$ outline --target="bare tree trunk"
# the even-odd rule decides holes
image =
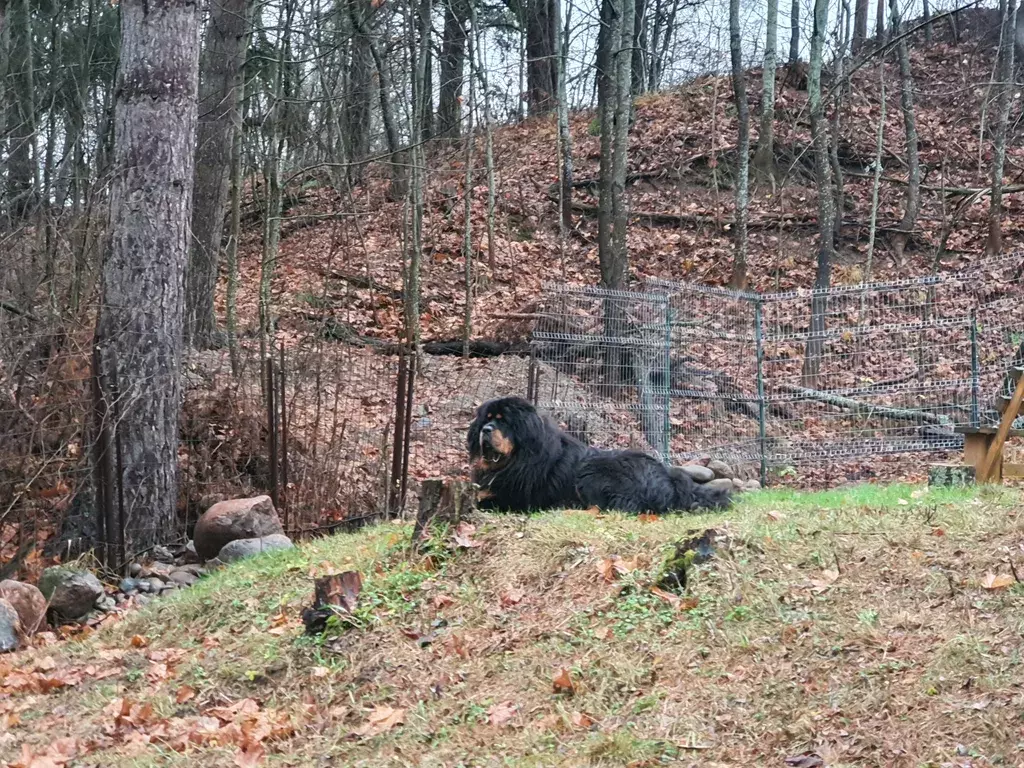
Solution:
[[[463,201],[464,205],[463,244],[465,295],[464,327],[463,332],[463,358],[469,358],[472,329],[473,291],[474,284],[473,275],[473,232],[472,228],[473,180],[473,151],[475,140],[473,129],[475,101],[475,91],[472,78],[469,80],[469,100],[467,106],[467,127],[465,141],[464,163],[465,167]],[[470,59],[473,58],[473,40],[467,40]]]
[[[834,224],[835,210],[827,125],[824,114],[821,89],[824,44],[828,15],[828,0],[815,0],[814,7],[808,80],[808,90],[813,152],[818,192],[819,241],[809,337],[806,347],[802,378],[805,387],[815,388],[820,369],[827,304],[827,299],[822,292],[828,289],[834,252]]]
[[[464,0],[444,0],[444,35],[441,46],[440,69],[440,90],[437,114],[436,135],[440,137],[457,138],[461,132],[463,71],[466,55],[467,35],[464,26],[467,11]]]
[[[902,264],[905,246],[917,221],[920,205],[920,186],[921,180],[918,141],[913,96],[913,81],[908,48],[905,37],[901,37],[897,45],[897,51],[901,80],[901,108],[905,130],[906,151],[908,170],[908,180],[905,212],[900,227],[900,231],[894,235],[893,244],[897,262]],[[891,18],[891,29],[894,36],[899,36],[901,28],[901,20],[899,15],[898,0],[890,0]]]
[[[232,373],[237,377],[240,371],[240,365],[237,335],[237,293],[239,273],[238,268],[238,249],[241,227],[242,167],[242,140],[241,119],[235,124],[232,148],[230,191],[230,221],[226,254],[227,280],[226,303],[226,321],[227,337]]]
[[[406,243],[407,259],[404,264],[405,318],[407,339],[419,351],[421,340],[420,309],[421,259],[423,246],[424,186],[423,176],[425,171],[423,146],[421,142],[413,142],[409,150],[410,168],[409,204],[411,224],[409,236]],[[426,72],[429,42],[429,35],[421,31],[419,45],[412,43],[413,80],[413,94],[426,94]],[[423,111],[432,109],[424,98],[414,99],[410,136],[415,134],[415,126],[422,125]],[[423,0],[423,6],[429,7],[430,0]]]
[[[598,223],[598,246],[602,285],[607,288],[618,288],[616,274],[621,271],[616,266],[616,255],[612,240],[613,224],[614,150],[616,97],[615,90],[614,67],[621,34],[621,0],[602,0],[597,58],[598,64],[596,73],[599,117],[601,134],[600,141]]]
[[[747,287],[747,237],[750,127],[749,111],[742,57],[739,14],[739,0],[730,0],[729,11],[730,49],[732,69],[732,81],[738,120],[737,162],[735,181],[735,252],[730,287],[742,290]]]
[[[371,40],[367,31],[368,19],[372,13],[371,3],[366,0],[340,0],[348,5],[347,21],[351,28],[351,54],[350,65],[345,73],[344,101],[341,111],[341,140],[344,147],[344,155],[348,163],[346,176],[349,187],[353,187],[362,181],[365,165],[363,161],[369,156],[371,149],[371,132],[374,99],[373,86],[374,61],[371,49]],[[354,13],[362,23],[354,24],[351,20]]]
[[[1001,221],[1003,209],[1002,201],[1008,127],[1012,95],[1015,85],[1014,71],[1015,35],[1017,9],[1015,0],[1004,0],[1005,6],[1002,20],[999,51],[997,113],[992,145],[991,198],[988,223],[989,227],[987,247],[988,254],[999,254],[1002,249]]]
[[[855,57],[860,53],[867,38],[868,14],[868,0],[855,0],[854,27],[851,52]]]
[[[474,42],[473,47],[474,55],[470,58],[474,64],[479,81],[482,99],[485,135],[485,160],[488,190],[487,217],[488,239],[488,268],[493,277],[496,268],[495,259],[496,246],[495,239],[495,217],[496,195],[493,148],[493,133],[488,83],[481,53],[482,49],[480,30],[477,21],[475,4],[470,2],[470,20]]]
[[[886,37],[886,25],[885,21],[886,15],[886,0],[876,0],[876,45],[879,47],[884,44]]]
[[[289,60],[291,25],[294,5],[287,1],[281,8],[279,20],[280,34],[277,57],[273,71],[273,90],[269,97],[270,106],[268,122],[269,134],[264,162],[264,177],[267,194],[266,212],[263,224],[263,237],[259,297],[260,352],[262,361],[273,354],[275,329],[271,303],[271,290],[279,253],[283,193],[280,166],[285,143],[283,127],[286,106],[284,73]]]
[[[646,88],[647,76],[645,69],[646,60],[645,53],[647,49],[647,0],[634,0],[634,28],[632,41],[631,90],[634,97],[645,92]],[[556,47],[557,45],[557,31],[558,27],[556,22]],[[557,0],[552,0],[554,2],[557,8]]]
[[[613,208],[613,241],[614,259],[607,283],[609,288],[624,288],[628,266],[628,214],[625,190],[627,173],[629,128],[632,103],[632,79],[631,74],[634,15],[635,5],[632,0],[621,0],[621,27],[616,62],[616,97],[614,131],[612,204]]]
[[[556,65],[558,20],[555,15],[554,0],[522,0],[524,14],[525,44],[527,87],[527,101],[529,114],[533,116],[549,114],[556,107],[557,79]]]
[[[800,11],[800,0],[792,0],[790,18],[791,16],[791,29],[789,53],[788,63],[792,65],[799,61],[799,53],[800,31],[799,19]]]
[[[923,12],[923,20],[925,24],[924,32],[925,42],[930,44],[932,41],[932,37],[931,12],[929,0],[922,0]]]
[[[242,84],[242,69],[245,61],[249,31],[249,0],[212,0],[201,59],[193,208],[191,220],[192,238],[186,288],[186,343],[202,349],[213,344],[216,325],[214,302],[230,174],[234,129]]]
[[[419,38],[411,41],[413,55],[411,61],[419,61],[418,71],[412,80],[412,93],[414,105],[414,112],[419,116],[410,136],[417,137],[421,142],[430,139],[433,135],[432,53],[431,48],[432,26],[431,20],[433,0],[420,0],[418,8],[418,18],[415,25]]]
[[[11,85],[5,130],[8,150],[6,179],[8,210],[13,220],[24,220],[35,210],[38,195],[37,174],[37,163],[33,150],[36,139],[35,123],[36,101],[34,78],[34,63],[32,13],[29,0],[13,0],[10,9],[9,47],[10,57],[7,63],[7,75]]]
[[[199,9],[196,0],[169,0],[155,5],[144,0],[121,0],[122,33],[116,109],[115,173],[110,192],[110,240],[102,271],[102,302],[95,335],[102,351],[107,402],[113,402],[109,384],[116,369],[120,418],[115,431],[121,451],[120,485],[124,501],[125,539],[129,552],[138,552],[164,540],[176,531],[178,423],[181,398],[180,376],[183,348],[184,278],[189,249],[188,234],[194,169],[199,38]]]
[[[774,179],[774,125],[775,81],[777,60],[778,0],[768,0],[766,42],[763,62],[761,115],[757,145],[754,158],[754,169],[761,178]],[[734,61],[733,66],[733,76],[735,81],[736,74]]]
[[[568,102],[566,83],[566,62],[568,50],[571,10],[571,4],[568,9],[563,33],[559,37],[559,48],[557,60],[558,96],[558,138],[560,161],[560,216],[562,228],[568,230],[572,228],[572,197],[573,167],[571,134],[569,129]],[[555,0],[555,18],[560,20],[561,14],[559,0]]]

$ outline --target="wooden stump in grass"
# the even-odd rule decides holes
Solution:
[[[975,485],[976,471],[974,466],[959,464],[933,464],[929,466],[928,483],[930,487],[967,487]]]
[[[453,528],[467,515],[476,508],[476,491],[474,483],[443,478],[433,478],[422,481],[421,486],[419,507],[412,539],[413,549],[417,548],[422,540],[428,536],[431,528],[440,525],[447,525]]]

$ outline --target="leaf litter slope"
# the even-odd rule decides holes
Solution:
[[[843,110],[838,154],[845,173],[844,231],[833,279],[840,284],[863,280],[881,78],[885,78],[887,101],[878,245],[872,277],[882,279],[929,272],[942,229],[961,197],[946,197],[950,190],[988,187],[988,139],[980,139],[979,122],[987,92],[983,84],[992,66],[992,47],[973,38],[954,48],[944,27],[937,29],[933,45],[913,39],[911,51],[921,163],[927,169],[920,219],[903,264],[892,261],[887,234],[902,218],[906,182],[898,67],[875,60],[857,71]],[[729,227],[734,199],[729,184],[737,128],[728,78],[705,77],[670,92],[640,97],[630,140],[631,263],[635,275],[725,284],[731,272],[732,245]],[[307,189],[285,218],[273,296],[285,332],[304,332],[327,316],[365,335],[394,339],[402,322],[403,204],[387,201],[387,167],[370,165],[363,185],[344,195],[334,192],[325,178],[319,188]],[[488,264],[487,193],[481,150],[472,194],[473,248],[476,263],[473,328],[479,336],[497,337],[522,331],[513,315],[530,309],[546,279],[596,284],[599,280],[595,219],[577,211],[578,231],[560,243],[551,191],[558,174],[553,118],[499,128],[494,134],[497,194],[494,269]],[[776,106],[779,185],[753,184],[749,257],[752,286],[760,291],[809,287],[814,280],[816,188],[809,174],[807,94],[781,82]],[[465,305],[463,242],[464,151],[460,146],[433,145],[427,175],[421,308],[424,339],[460,337]],[[599,145],[591,113],[578,113],[571,120],[578,203],[596,205],[595,187],[582,183],[597,176]],[[985,251],[987,198],[980,197],[966,209],[947,241],[946,266],[955,267]],[[239,306],[243,322],[255,325],[261,238],[257,227],[244,235]],[[1024,246],[1018,215],[1019,194],[1007,196],[1004,235],[1007,252]],[[677,225],[653,224],[643,213],[680,217]],[[1024,157],[1024,149],[1014,144],[1007,149],[1010,168]],[[748,72],[750,94],[760,93],[760,71]]]
[[[0,661],[0,757],[12,765],[310,765],[324,759],[346,765],[496,764],[500,756],[517,765],[653,765],[669,759],[698,765],[841,764],[902,766],[1020,764],[1021,648],[1020,620],[1024,591],[1013,575],[1024,570],[1019,491],[939,492],[896,486],[804,495],[772,491],[747,500],[723,517],[629,518],[590,510],[519,518],[481,516],[473,528],[435,542],[413,561],[405,553],[408,526],[393,524],[323,539],[234,566],[81,642],[38,648]],[[364,574],[360,602],[345,630],[320,643],[301,636],[300,612],[312,596],[311,577],[347,569]],[[711,525],[720,531],[714,557],[692,570],[685,599],[654,586],[676,542]]]

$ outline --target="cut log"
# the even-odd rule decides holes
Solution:
[[[930,487],[944,487],[949,488],[974,486],[976,476],[975,467],[970,465],[954,464],[933,464],[929,466],[928,483]]]
[[[952,430],[954,424],[951,418],[947,416],[926,411],[893,407],[864,402],[856,399],[835,394],[789,384],[779,384],[778,388],[783,391],[798,395],[800,399],[811,399],[861,414],[876,416],[896,420],[901,420],[919,423],[936,424],[948,427]]]
[[[470,482],[439,478],[422,480],[420,492],[420,502],[412,538],[412,546],[415,551],[424,539],[429,537],[430,529],[443,525],[453,528],[467,515],[476,509],[476,485]]]

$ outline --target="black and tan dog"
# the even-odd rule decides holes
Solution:
[[[541,414],[526,400],[515,396],[490,401],[479,408],[468,434],[468,449],[473,468],[473,480],[481,487],[480,508],[517,512],[561,508],[591,508],[638,513],[661,513],[702,509],[727,508],[731,502],[728,490],[710,489],[697,484],[682,470],[664,465],[654,457],[632,450],[600,450],[589,446],[564,432],[549,418]]]

